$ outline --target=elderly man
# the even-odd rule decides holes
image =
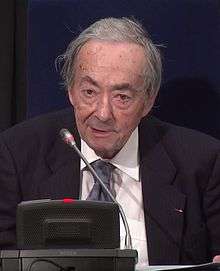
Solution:
[[[44,116],[20,124],[1,134],[0,143],[0,248],[11,248],[15,246],[15,214],[17,204],[23,200],[47,198],[58,199],[65,197],[71,197],[83,199],[91,199],[95,184],[92,176],[76,154],[63,143],[59,136],[60,129],[64,127],[72,131],[81,150],[88,160],[95,167],[96,162],[111,168],[109,172],[110,190],[124,209],[129,223],[134,248],[139,252],[139,264],[193,264],[211,261],[214,256],[220,253],[220,142],[203,134],[159,121],[150,115],[161,82],[161,67],[160,54],[139,23],[126,18],[107,18],[96,22],[80,34],[78,38],[71,42],[66,52],[60,59],[64,61],[62,73],[73,110],[69,109]]]

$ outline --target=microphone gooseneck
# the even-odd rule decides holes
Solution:
[[[100,178],[95,171],[88,161],[82,153],[78,148],[76,144],[75,140],[73,136],[67,129],[64,128],[60,130],[60,135],[64,142],[74,149],[79,156],[84,162],[85,163],[92,174],[98,181],[101,185],[104,190],[110,198],[111,198],[112,202],[116,203],[119,207],[119,212],[121,216],[125,229],[125,234],[126,232],[125,239],[125,248],[128,249],[132,249],[132,243],[130,231],[129,227],[124,211],[122,207],[114,197],[112,194]]]

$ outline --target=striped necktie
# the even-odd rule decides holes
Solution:
[[[97,174],[109,190],[110,190],[110,180],[113,168],[112,164],[111,164],[100,159],[99,159],[91,163],[91,164]],[[94,179],[94,184],[87,198],[87,200],[106,201],[112,201],[111,199],[103,189],[101,185],[95,177]]]

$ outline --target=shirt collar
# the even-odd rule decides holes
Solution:
[[[138,149],[138,128],[136,128],[133,132],[128,140],[119,153],[115,154],[117,155],[112,158],[113,159],[107,160],[123,172],[125,173],[134,179],[138,181],[139,179],[139,170]],[[101,158],[98,156],[96,154],[86,143],[86,142],[81,139],[81,151],[88,161],[91,163],[96,160]],[[85,168],[85,163],[81,160],[81,169]]]

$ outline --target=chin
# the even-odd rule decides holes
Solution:
[[[111,159],[115,154],[115,150],[112,148],[108,148],[101,146],[92,146],[90,147],[94,150],[97,155],[103,158],[107,159]]]
[[[91,140],[87,142],[87,143],[91,149],[93,149],[95,153],[99,156],[103,158],[110,159],[114,157],[118,152],[120,149],[117,143],[116,145],[116,142],[113,142],[113,143],[102,140]]]

